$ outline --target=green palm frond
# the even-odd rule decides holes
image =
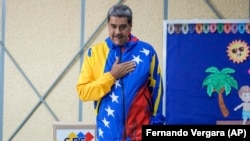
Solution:
[[[207,93],[209,97],[211,97],[214,89],[212,85],[208,85],[207,88]]]
[[[220,71],[215,67],[208,67],[210,68],[206,69],[206,72],[211,73],[211,74],[207,76],[204,80],[202,84],[202,88],[203,87],[207,86],[207,94],[210,96],[212,96],[212,94],[215,90],[218,94],[223,87],[225,90],[226,95],[229,95],[231,91],[232,87],[236,89],[238,89],[238,85],[236,80],[231,76],[229,75],[235,72],[235,70],[230,68],[225,68]]]
[[[220,71],[215,67],[210,67],[206,69],[205,72],[212,73],[219,73]]]
[[[227,74],[231,74],[235,72],[236,71],[230,68],[225,68],[221,70],[221,73]]]

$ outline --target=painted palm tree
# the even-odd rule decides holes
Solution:
[[[207,86],[207,92],[208,96],[212,97],[213,92],[216,92],[218,95],[218,100],[220,109],[223,116],[226,117],[229,115],[229,112],[224,102],[223,95],[224,91],[227,97],[230,94],[232,87],[236,89],[238,89],[238,84],[236,80],[230,75],[235,72],[235,70],[230,68],[225,68],[220,71],[220,70],[215,67],[210,67],[205,70],[206,71],[204,72],[211,73],[211,74],[207,76],[204,80],[202,85],[203,87]]]

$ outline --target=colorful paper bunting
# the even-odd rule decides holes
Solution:
[[[168,27],[168,32],[169,34],[173,34],[175,29],[174,30],[174,25],[173,24],[169,24]]]
[[[188,24],[182,24],[182,32],[183,34],[187,34],[189,29],[189,28]]]
[[[245,26],[246,32],[246,33],[250,34],[250,23],[246,23],[246,28]]]
[[[222,24],[217,24],[217,31],[218,33],[222,33],[224,30],[224,25]]]
[[[196,31],[197,34],[205,33],[206,34],[210,32],[211,33],[213,33],[217,31],[219,33],[223,33],[223,32],[227,34],[231,33],[231,32],[235,34],[236,33],[238,32],[242,34],[246,32],[246,33],[250,34],[250,23],[237,23],[239,24],[233,23],[223,23],[225,24],[219,23],[198,23],[196,24],[168,24],[167,29],[168,33],[170,34],[177,33],[175,34],[180,34],[181,32],[184,34],[190,33],[194,33]]]
[[[232,23],[231,28],[232,33],[237,33],[238,32],[238,28],[237,24],[233,24]]]
[[[209,31],[209,24],[203,24],[203,31],[204,33],[208,33]]]
[[[216,29],[216,24],[212,23],[212,25],[211,23],[209,28],[211,33],[214,33],[215,32],[217,28]]]
[[[189,33],[194,33],[195,29],[195,24],[189,24]]]
[[[203,29],[202,24],[196,24],[195,29],[198,34],[202,33]]]
[[[224,26],[224,32],[228,34],[229,33],[231,32],[231,24],[227,23],[225,23]]]
[[[245,24],[241,23],[238,24],[238,29],[239,33],[243,34],[245,31]]]
[[[179,34],[180,33],[182,28],[182,24],[176,24],[174,25],[175,31],[175,33]]]

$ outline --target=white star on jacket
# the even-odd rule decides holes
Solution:
[[[145,49],[144,47],[142,51],[139,51],[143,53],[147,56],[149,56],[147,55],[151,52],[150,51]]]
[[[105,127],[108,127],[109,129],[109,123],[111,123],[107,121],[105,117],[104,118],[102,121],[104,123]]]
[[[122,87],[121,86],[119,82],[119,80],[116,80],[115,84],[116,88],[118,87]]]
[[[134,61],[139,65],[140,62],[143,62],[140,58],[139,54],[136,58],[134,55],[132,55],[134,59],[131,60]]]
[[[109,117],[110,115],[114,117],[114,113],[113,115],[114,111],[114,110],[111,109],[109,105],[108,108],[104,109],[108,112],[107,113]]]
[[[103,133],[104,133],[101,128],[98,128],[98,130],[99,136],[103,137]]]
[[[110,94],[111,99],[112,97],[112,102],[120,103],[118,101],[118,95],[117,97],[113,91],[111,96]]]

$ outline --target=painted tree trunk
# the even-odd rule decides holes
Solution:
[[[229,112],[224,102],[223,96],[224,90],[225,89],[221,90],[218,96],[218,100],[220,109],[223,116],[226,117],[229,115]]]

